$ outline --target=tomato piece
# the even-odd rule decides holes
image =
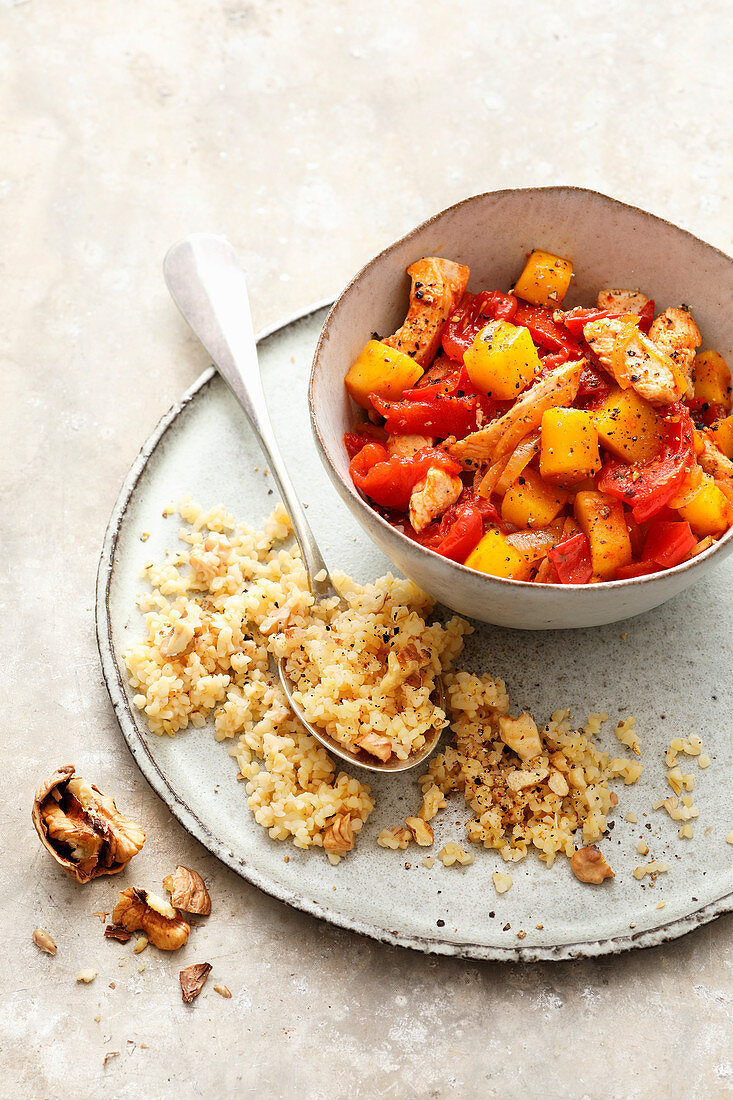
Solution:
[[[569,359],[569,351],[566,349],[561,349],[560,351],[552,353],[547,353],[541,357],[541,368],[538,373],[537,378],[541,377],[560,366],[565,364]]]
[[[560,542],[548,552],[547,557],[556,569],[560,582],[564,584],[584,584],[590,582],[593,574],[591,556],[590,543],[586,535],[581,532]]]
[[[697,538],[693,533],[689,523],[678,520],[671,522],[657,520],[650,525],[644,545],[642,556],[643,561],[655,563],[663,568],[671,568],[679,564],[687,558],[697,542]]]
[[[344,446],[351,459],[370,442],[374,442],[383,443],[386,438],[386,434],[383,428],[367,422],[358,425],[355,431],[344,433]]]
[[[631,465],[615,459],[607,461],[602,468],[597,480],[598,490],[623,501],[631,507],[633,517],[637,523],[642,523],[658,514],[675,494],[694,462],[694,427],[687,408],[679,402],[669,407],[666,425],[666,439],[659,454],[644,465]]]
[[[594,321],[606,318],[610,315],[609,311],[597,308],[591,308],[576,307],[563,313],[561,322],[571,335],[577,338],[582,337],[584,325]]]
[[[655,562],[647,562],[641,561],[617,567],[616,572],[615,579],[622,580],[650,574],[660,571],[660,567]]]
[[[684,401],[690,410],[694,423],[700,427],[710,427],[717,420],[726,416],[728,412],[727,407],[723,405],[714,403],[709,403],[698,398],[691,398]]]
[[[449,318],[443,329],[443,349],[446,355],[458,362],[462,363],[464,354],[472,344],[478,332],[491,320],[499,320],[512,321],[517,308],[517,301],[514,296],[495,291],[474,295],[466,293],[457,308]]]
[[[477,417],[478,399],[475,395],[459,397],[448,395],[437,395],[433,401],[419,401],[415,400],[391,402],[372,394],[369,398],[376,411],[385,418],[385,430],[391,434],[408,434],[413,433],[437,436],[443,439],[450,435],[462,438],[477,428]]]
[[[436,552],[456,562],[464,562],[470,553],[480,540],[483,534],[483,519],[480,511],[470,503],[465,503],[459,507],[455,519],[451,524],[447,533],[435,547]]]
[[[641,310],[639,316],[639,330],[646,334],[649,330],[654,319],[655,307],[655,300],[649,300]]]
[[[402,392],[401,401],[419,401],[434,400],[436,396],[454,394],[458,388],[464,376],[467,378],[467,374],[462,367],[457,369],[442,380],[423,386],[410,388]]]
[[[581,353],[576,339],[562,327],[553,320],[552,313],[548,308],[520,303],[516,309],[512,323],[516,325],[528,328],[534,342],[541,347],[550,352],[566,350],[569,357],[581,358]]]
[[[600,370],[587,362],[582,371],[575,405],[586,410],[603,403],[613,390],[605,374]]]
[[[369,443],[352,459],[349,470],[354,484],[366,496],[382,507],[403,510],[407,509],[413,488],[427,474],[429,467],[438,467],[453,475],[458,475],[462,468],[443,451],[427,446],[412,456],[390,456],[380,444]]]

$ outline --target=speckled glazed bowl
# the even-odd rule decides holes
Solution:
[[[656,301],[658,308],[688,303],[703,334],[704,346],[716,349],[728,360],[733,350],[733,327],[728,319],[729,302],[733,299],[733,259],[672,224],[595,192],[569,186],[493,192],[474,196],[434,216],[372,259],[352,280],[334,304],[324,324],[314,358],[309,387],[310,416],[316,443],[334,486],[371,539],[404,572],[438,600],[465,615],[502,626],[525,629],[572,628],[606,624],[644,612],[673,597],[702,577],[733,550],[733,529],[700,556],[662,574],[584,586],[549,585],[494,578],[456,564],[411,541],[380,517],[359,494],[350,479],[343,435],[353,424],[353,412],[343,384],[345,373],[373,332],[390,333],[400,325],[407,310],[409,286],[406,267],[421,256],[440,255],[471,267],[470,291],[511,286],[526,253],[535,246],[573,259],[575,278],[563,305],[593,302],[603,286],[639,287]]]

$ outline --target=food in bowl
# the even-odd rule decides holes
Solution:
[[[345,439],[353,484],[379,514],[399,530],[429,550],[491,576],[550,584],[589,584],[636,577],[671,569],[707,549],[733,525],[733,425],[730,372],[723,358],[713,350],[701,350],[702,336],[688,308],[672,306],[655,315],[655,303],[638,290],[603,289],[592,306],[561,309],[573,272],[571,260],[535,248],[511,291],[467,292],[469,268],[449,260],[426,256],[410,266],[410,306],[403,325],[392,336],[371,339],[345,375],[346,390],[363,413]]]

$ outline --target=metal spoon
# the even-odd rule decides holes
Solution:
[[[317,600],[336,597],[343,608],[347,606],[335,589],[279,450],[267,409],[261,378],[244,274],[233,248],[225,238],[206,234],[194,234],[174,245],[164,259],[164,276],[171,296],[193,331],[211,356],[215,367],[241,406],[266,456],[299,544],[310,588]],[[282,659],[278,665],[279,677],[292,709],[307,730],[330,752],[351,764],[376,772],[401,772],[417,766],[432,753],[442,732],[434,729],[422,749],[407,759],[383,762],[362,751],[352,752],[307,720],[293,694],[296,689],[287,675]],[[442,681],[438,678],[436,685],[439,706],[444,710],[444,692]]]

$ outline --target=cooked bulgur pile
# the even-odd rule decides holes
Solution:
[[[151,732],[172,736],[188,726],[202,727],[213,714],[215,738],[232,740],[229,752],[236,759],[254,817],[276,840],[290,839],[298,847],[323,846],[334,863],[351,848],[374,806],[369,787],[335,767],[331,758],[291,714],[269,658],[284,657],[308,717],[349,748],[368,746],[404,758],[421,747],[433,724],[453,726],[454,743],[433,757],[422,780],[423,806],[409,828],[382,829],[377,840],[383,847],[400,848],[433,832],[422,827],[444,807],[449,793],[461,791],[473,814],[466,825],[468,840],[497,849],[508,862],[523,858],[532,845],[550,866],[558,851],[572,856],[579,832],[585,845],[601,837],[616,797],[607,784],[615,777],[635,783],[644,765],[599,751],[593,741],[606,715],[593,715],[583,730],[573,730],[568,711],[558,711],[542,731],[527,713],[513,719],[504,682],[451,669],[471,626],[456,616],[445,625],[425,622],[433,603],[414,583],[388,575],[366,586],[336,573],[334,580],[349,607],[344,611],[329,600],[315,605],[284,508],[278,506],[260,532],[238,522],[220,506],[207,513],[187,499],[178,508],[186,525],[179,533],[185,548],[162,563],[148,562],[143,573],[153,590],[138,601],[146,617],[146,637],[123,653],[138,708],[145,713]],[[442,671],[448,697],[448,716],[430,700],[436,678]],[[629,721],[620,739],[637,749]],[[458,848],[463,864],[473,859]]]

